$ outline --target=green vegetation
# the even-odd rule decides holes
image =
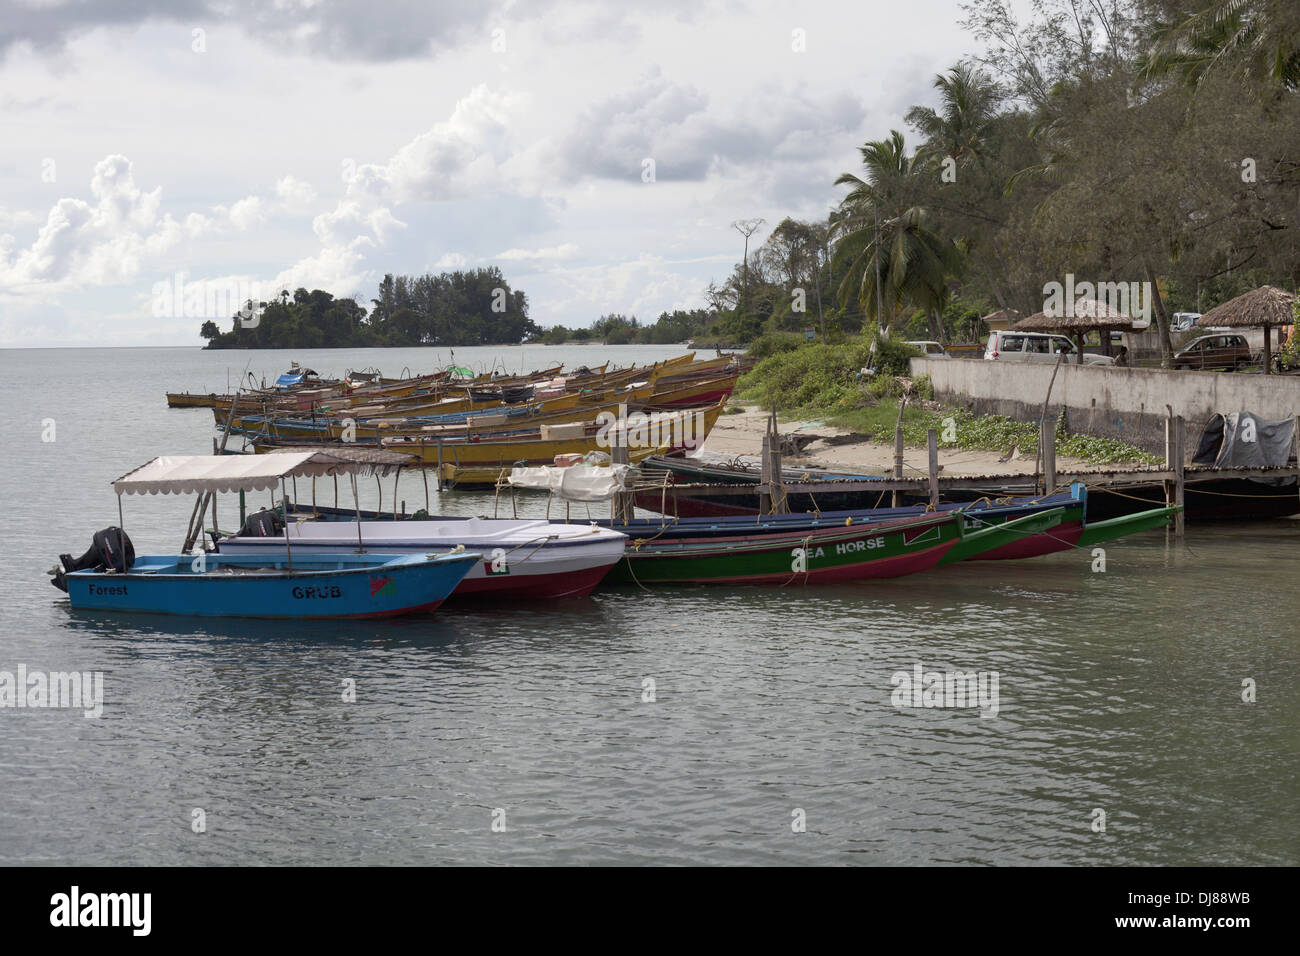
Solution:
[[[963,409],[942,407],[933,402],[933,389],[927,376],[913,381],[905,376],[907,356],[915,352],[894,341],[873,355],[867,345],[841,346],[811,344],[768,356],[738,382],[737,399],[777,410],[789,418],[814,419],[862,434],[866,440],[892,445],[899,404],[905,393],[909,403],[903,414],[904,441],[908,446],[925,447],[929,428],[955,436],[955,441],[940,446],[1006,452],[1015,447],[1036,448],[1038,424],[994,416],[976,416]],[[1071,433],[1058,421],[1056,449],[1059,455],[1075,457],[1096,465],[1124,462],[1156,463],[1160,460],[1128,444],[1115,440]],[[862,376],[861,369],[874,363],[877,370],[874,376]]]
[[[256,321],[242,322],[236,315],[230,332],[222,333],[214,321],[204,322],[200,333],[213,349],[256,348],[314,348],[510,344],[521,342],[540,331],[529,318],[526,295],[512,289],[496,267],[415,277],[385,275],[370,313],[351,298],[336,299],[330,292],[300,288],[291,296],[285,289],[277,299],[257,304]]]
[[[935,103],[914,105],[904,114],[911,134],[893,129],[859,147],[860,166],[835,180],[847,189],[824,222],[783,219],[730,275],[705,293],[718,317],[715,329],[741,341],[813,327],[824,342],[876,323],[888,338],[973,341],[982,336],[977,317],[1005,307],[1028,315],[1043,309],[1044,285],[1071,274],[1090,282],[1151,283],[1151,316],[1165,355],[1170,354],[1169,319],[1174,311],[1203,311],[1264,283],[1293,289],[1300,280],[1300,164],[1300,4],[1290,0],[1043,0],[1017,6],[1003,0],[966,0],[964,25],[985,51],[934,78]]]

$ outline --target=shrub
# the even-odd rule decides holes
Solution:
[[[905,376],[910,375],[910,358],[922,355],[919,350],[898,339],[887,340],[876,338],[876,357],[874,366],[878,375]]]
[[[793,351],[806,343],[803,336],[795,333],[783,332],[769,332],[754,340],[746,350],[747,354],[760,360],[785,352]]]
[[[740,381],[738,390],[745,399],[755,401],[769,408],[774,404],[780,410],[845,407],[855,404],[862,397],[859,385],[860,369],[867,364],[868,350],[861,343],[839,346],[819,343],[772,355],[762,361]]]

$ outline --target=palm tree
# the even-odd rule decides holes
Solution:
[[[934,229],[929,212],[917,200],[931,184],[923,159],[907,155],[903,135],[894,129],[887,140],[869,142],[860,147],[865,177],[845,172],[834,183],[852,187],[830,219],[836,241],[833,260],[837,268],[848,267],[837,293],[842,305],[856,297],[865,314],[879,322],[882,336],[887,339],[892,318],[900,306],[909,303],[925,311],[934,338],[939,336],[938,320],[949,294],[947,278],[960,272],[961,258],[958,248]]]
[[[1198,84],[1218,66],[1234,66],[1252,80],[1268,78],[1290,90],[1300,89],[1300,6],[1293,0],[1201,0],[1201,10],[1160,26],[1155,42],[1140,64],[1140,73],[1149,78],[1178,72],[1193,85]]]
[[[1000,87],[985,73],[965,63],[959,63],[945,75],[936,76],[932,86],[940,92],[941,108],[938,112],[932,107],[914,106],[906,113],[906,120],[924,136],[926,141],[918,152],[930,160],[950,156],[960,165],[983,158],[986,141],[995,119],[998,106],[1003,97]]]

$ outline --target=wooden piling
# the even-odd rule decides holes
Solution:
[[[612,520],[616,523],[630,523],[634,517],[635,505],[635,493],[629,489],[616,492],[612,500]],[[611,450],[611,462],[616,465],[625,465],[630,464],[630,453],[627,443],[626,432],[616,438]]]
[[[904,461],[903,457],[904,441],[903,429],[900,423],[896,428],[894,442],[894,460],[893,477],[897,480],[901,480],[903,476]],[[896,508],[902,506],[902,492],[897,489],[893,491],[892,504]]]
[[[788,513],[788,506],[783,479],[783,462],[780,450],[779,438],[774,425],[768,448],[768,454],[769,458],[768,471],[770,475],[771,503],[771,513]]]
[[[771,441],[770,430],[763,435],[761,450],[761,468],[759,502],[759,515],[767,515],[771,513],[772,503],[772,487],[773,477],[771,473],[772,460],[771,455]]]
[[[1040,422],[1040,445],[1042,457],[1044,495],[1050,495],[1054,493],[1057,485],[1057,477],[1055,457],[1055,423],[1053,419],[1043,418]]]
[[[937,433],[936,429],[928,429],[927,434],[928,457],[929,497],[931,510],[937,510],[939,499],[938,472],[939,473]]]
[[[1185,514],[1183,508],[1185,501],[1185,420],[1180,416],[1170,416],[1166,420],[1166,470],[1172,472],[1173,478],[1165,481],[1166,495],[1166,505],[1171,506],[1177,505],[1181,509],[1175,514],[1172,524],[1172,532],[1176,538],[1180,539],[1184,536],[1185,524]]]

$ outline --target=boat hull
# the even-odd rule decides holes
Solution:
[[[362,523],[361,538],[366,547],[394,554],[417,554],[461,548],[482,554],[456,589],[454,599],[510,598],[519,600],[550,599],[587,596],[623,556],[626,537],[618,532],[579,525],[553,525],[545,520],[472,518],[423,521],[374,521]],[[356,525],[339,521],[295,522],[290,543],[294,555],[315,558],[357,553]],[[270,555],[280,557],[285,553],[284,537],[228,537],[219,542],[219,553],[243,556]]]
[[[961,538],[961,530],[953,514],[924,519],[794,533],[766,533],[710,540],[634,542],[607,580],[612,583],[810,584],[899,577],[933,568]]]
[[[293,573],[283,558],[268,561],[265,556],[146,556],[139,559],[128,573],[76,572],[66,575],[68,594],[73,609],[124,611],[206,617],[247,617],[300,619],[335,618],[374,618],[432,611],[450,595],[480,556],[473,553],[428,558],[417,555],[379,555],[336,557],[327,562],[312,562],[301,556]]]

